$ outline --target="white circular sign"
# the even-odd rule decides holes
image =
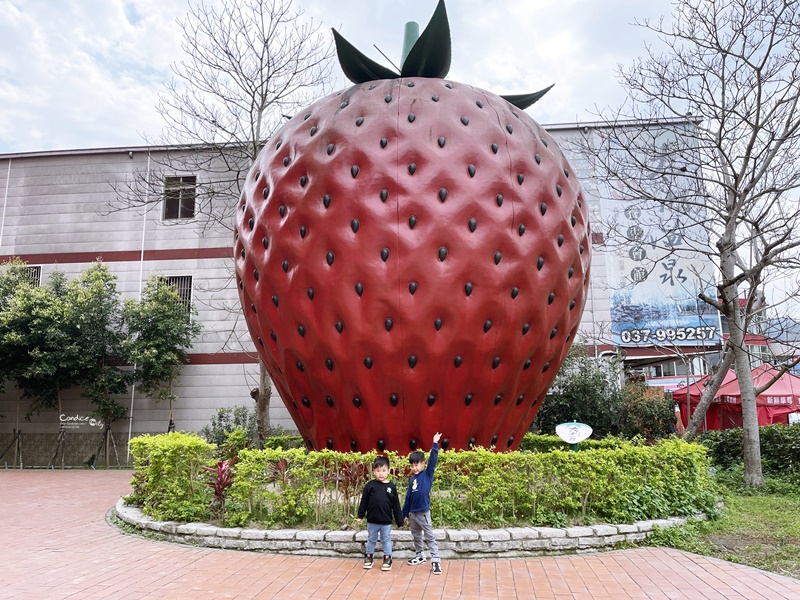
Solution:
[[[576,444],[590,437],[593,431],[590,425],[576,422],[572,422],[568,423],[563,423],[557,426],[556,427],[556,434],[565,442],[569,444]]]

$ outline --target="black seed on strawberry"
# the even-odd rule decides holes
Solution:
[[[289,263],[288,260],[284,260],[281,265],[282,269],[284,272],[288,272],[289,267]]]
[[[332,439],[328,438],[326,441],[326,445],[327,449],[332,450],[333,448],[333,443]]]
[[[469,406],[472,403],[473,399],[473,394],[470,393],[465,396],[465,406]]]
[[[392,99],[392,96],[390,95],[386,95],[388,96],[385,96],[384,100],[386,103],[390,103]]]
[[[301,226],[299,230],[300,236],[304,239],[307,233],[307,229],[305,226]]]
[[[275,295],[273,295],[271,299],[273,303],[277,308],[278,306],[278,297]]]
[[[440,262],[443,262],[446,258],[448,253],[447,248],[443,247],[440,247],[438,251],[438,257]]]
[[[543,216],[546,214],[547,210],[547,204],[543,202],[542,202],[540,206],[540,211]]]
[[[304,116],[304,120],[307,120],[309,117],[310,119],[311,113],[306,113]]]
[[[520,224],[518,228],[519,236],[521,236],[525,233],[526,229],[525,225],[524,224]]]
[[[444,451],[445,450],[448,448],[449,444],[449,438],[443,438],[441,442],[441,447]]]
[[[304,366],[301,361],[297,361],[296,364],[297,369],[302,372],[303,370],[304,372]]]
[[[516,299],[519,293],[519,288],[517,287],[513,287],[511,293],[511,295],[512,299]]]
[[[503,202],[504,198],[502,194],[497,194],[496,197],[496,203],[498,207],[501,207]]]
[[[326,404],[330,407],[333,407],[333,400],[330,396],[326,396],[325,400]]]
[[[332,265],[335,259],[334,253],[330,251],[326,254],[326,261],[329,266],[333,266]]]
[[[409,446],[412,451],[416,450],[418,444],[416,440],[417,439],[411,439],[409,442]]]
[[[388,193],[388,189],[383,188],[380,193],[380,197],[381,201],[385,203],[387,201],[389,192]]]
[[[460,367],[463,361],[462,357],[459,355],[460,356],[456,356],[454,360],[454,365],[456,368]]]
[[[574,274],[574,270],[571,266],[568,271],[568,277],[570,280],[573,276]]]
[[[524,180],[524,176],[522,173],[518,173],[517,176],[518,183],[521,185],[522,184]]]
[[[509,134],[513,134],[513,127],[511,125],[507,125],[506,128]]]
[[[281,205],[279,208],[279,213],[281,217],[285,217],[286,213],[286,209],[285,205]]]
[[[356,178],[359,173],[359,167],[355,165],[351,167],[351,174],[353,178]]]
[[[493,143],[491,145],[492,152],[496,155],[499,149],[497,144]]]
[[[445,145],[446,141],[445,137],[439,137],[437,141],[438,144],[440,148],[443,148]]]
[[[549,305],[553,303],[555,299],[555,293],[553,292],[551,292],[548,297],[548,305]]]
[[[530,328],[530,324],[529,323],[525,323],[522,328],[522,333],[523,335],[527,334]]]
[[[307,408],[311,407],[310,406],[310,402],[308,398],[304,397],[303,397],[301,401],[302,404]]]
[[[363,293],[364,289],[364,286],[360,282],[355,285],[355,290],[359,297],[361,297]]]
[[[412,296],[413,295],[414,295],[417,289],[418,285],[416,282],[411,282],[409,285],[409,290]]]
[[[354,218],[351,222],[351,229],[355,234],[358,230],[360,225],[358,220]]]
[[[259,337],[257,337],[259,345],[264,346],[264,344],[263,340]]]
[[[412,123],[415,121],[415,117],[416,118],[414,113],[410,113],[408,116],[408,120],[411,124]]]
[[[575,300],[570,301],[569,310],[575,309],[574,308],[576,304]]]
[[[560,247],[563,245],[564,241],[564,236],[560,234],[557,239],[558,245]]]
[[[550,363],[548,362],[543,366],[542,371],[543,373],[547,371],[549,369]]]
[[[548,147],[548,143],[546,139],[542,138],[541,137],[541,141],[545,147]]]
[[[441,202],[444,203],[447,197],[448,191],[444,188],[440,188],[438,194],[438,196]]]
[[[335,149],[335,145],[333,144],[329,144],[326,151],[327,153],[327,155],[331,155]]]
[[[527,370],[531,365],[531,361],[529,358],[525,363],[523,367],[523,370]]]
[[[245,258],[246,254],[245,250],[243,247],[240,253],[240,254],[242,258]]]
[[[329,208],[331,201],[331,197],[328,193],[323,196],[323,204],[326,209]]]
[[[435,327],[438,332],[441,328],[443,324],[443,320],[441,318],[437,318],[434,322]]]
[[[496,251],[494,255],[494,261],[496,265],[501,261],[502,257],[502,255],[500,251]]]
[[[270,189],[269,187],[265,187],[262,192],[262,195],[264,199],[267,199],[269,195],[270,191]]]
[[[462,116],[461,119],[460,118],[462,124],[465,125],[465,126],[469,124],[469,120],[468,117],[464,116]]]
[[[275,150],[278,150],[280,147],[282,143],[282,141],[278,141],[276,145]]]
[[[495,369],[500,365],[501,359],[499,356],[495,356],[492,362],[492,368]]]
[[[470,437],[468,444],[470,447],[474,447],[476,443],[476,438],[474,437]]]
[[[387,144],[388,146],[388,142],[387,138],[381,138],[380,143],[381,148],[386,148]]]
[[[388,318],[385,321],[385,329],[390,332],[393,326],[393,320]]]
[[[470,164],[469,166],[468,164],[468,173],[470,177],[474,177],[476,172],[476,168],[474,165]]]
[[[417,363],[417,359],[416,355],[410,355],[408,359],[408,363],[411,369],[412,368],[413,369],[416,365]]]
[[[367,369],[371,369],[373,365],[373,359],[370,357],[366,357],[364,360],[364,365],[365,365]]]
[[[277,340],[276,336],[274,332],[274,331],[270,331],[270,337],[275,343]]]
[[[472,218],[468,220],[468,226],[471,232],[475,231],[477,226],[477,222],[476,219]]]
[[[331,359],[329,358],[327,358],[325,362],[326,366],[326,368],[330,371],[334,370],[333,369],[333,363]]]
[[[438,95],[433,95],[431,98],[434,102],[438,102],[439,101],[439,97]]]
[[[343,330],[343,324],[341,321],[337,321],[335,325],[336,330],[341,334]]]
[[[290,163],[290,159],[288,156],[283,159],[283,163],[284,167],[288,167],[288,166]]]
[[[484,333],[486,333],[491,329],[492,325],[492,321],[490,320],[486,320],[483,327]]]
[[[581,244],[579,246],[579,254],[583,254],[585,250],[584,246],[585,245]]]
[[[508,439],[507,443],[507,447],[509,447],[513,444],[514,440],[514,436],[510,436]]]
[[[355,452],[357,448],[357,444],[356,440],[351,440],[350,445],[352,451]]]
[[[393,406],[397,406],[398,402],[399,402],[399,398],[396,394],[392,394],[389,398],[390,404]]]
[[[445,87],[449,89],[453,89],[453,88],[452,84],[448,83],[447,84],[446,82]]]
[[[435,396],[433,395],[428,395],[427,400],[427,402],[428,406],[432,407],[436,400]]]
[[[476,104],[479,108],[483,108],[483,104],[479,99],[477,102],[476,100]]]
[[[356,408],[360,408],[362,403],[361,399],[358,397],[354,397],[352,400],[353,403]]]
[[[385,448],[385,442],[383,439],[379,439],[376,444],[378,448],[379,451],[383,452]]]
[[[300,336],[303,337],[304,337],[305,333],[305,329],[303,325],[299,325],[297,329]]]
[[[522,395],[521,395],[517,398],[516,403],[517,406],[521,405],[524,400],[524,396]]]
[[[248,222],[249,229],[252,230],[254,226],[254,218],[251,217]]]
[[[348,105],[348,101],[344,101],[340,104],[340,108],[343,109],[347,107]]]
[[[413,229],[416,226],[417,220],[416,216],[412,215],[411,215],[408,220],[409,228]]]
[[[575,216],[573,215],[571,218],[571,224],[574,228],[576,226],[577,220]]]
[[[408,83],[408,87],[414,87],[415,85],[416,84],[412,81]]]
[[[556,192],[558,197],[561,197],[563,192],[562,188],[560,185],[556,185]]]
[[[497,442],[498,436],[496,435],[494,435],[491,440],[490,446],[495,446]]]
[[[537,164],[540,164],[541,162],[541,156],[538,154],[536,154],[535,153],[534,158]]]
[[[472,294],[473,290],[473,285],[471,282],[467,282],[464,287],[466,296],[470,296]]]
[[[361,117],[361,116],[357,118],[355,122],[357,124],[355,125],[359,127],[363,124],[364,120],[364,117]]]
[[[316,126],[312,126],[312,127],[310,130],[310,136],[314,136],[318,130]]]
[[[417,167],[415,163],[412,163],[408,165],[408,171],[410,175],[414,175],[414,174],[416,171]]]
[[[494,403],[495,406],[499,404],[502,400],[502,396],[498,394],[498,395],[495,396]]]
[[[387,262],[390,252],[388,248],[383,248],[381,251],[381,257],[383,262]]]

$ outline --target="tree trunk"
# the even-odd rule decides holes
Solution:
[[[743,433],[742,442],[742,451],[744,467],[744,484],[748,486],[760,486],[764,484],[762,469],[760,446],[760,436],[757,412],[756,398],[749,361],[749,356],[743,348],[736,348],[736,372],[741,394],[742,426]]]
[[[264,442],[268,436],[271,424],[269,415],[271,395],[272,390],[270,378],[263,361],[259,358],[259,386],[255,397],[256,403],[257,431],[259,446],[263,446]]]
[[[722,359],[718,365],[717,370],[708,380],[704,388],[699,402],[694,413],[689,420],[685,431],[684,438],[687,442],[692,442],[700,431],[707,411],[733,362],[734,354],[730,346],[726,345]],[[690,402],[689,395],[689,388],[687,388],[687,402]]]

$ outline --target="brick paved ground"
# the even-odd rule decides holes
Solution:
[[[207,599],[218,598],[379,599],[426,598],[458,599],[523,598],[556,600],[695,599],[800,600],[800,581],[709,558],[668,549],[638,549],[590,555],[521,559],[451,561],[443,563],[444,576],[432,576],[427,568],[397,564],[391,572],[364,571],[358,561],[324,558],[305,558],[190,547],[125,535],[107,524],[104,517],[119,496],[129,492],[130,471],[24,471],[0,470],[0,599]]]

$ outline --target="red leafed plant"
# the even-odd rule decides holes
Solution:
[[[214,492],[214,498],[211,503],[210,508],[212,515],[220,520],[224,520],[224,506],[227,490],[231,487],[235,473],[232,467],[238,457],[235,456],[229,459],[217,461],[216,466],[212,467],[204,466],[203,469],[209,473],[209,479],[206,483],[211,486]]]

